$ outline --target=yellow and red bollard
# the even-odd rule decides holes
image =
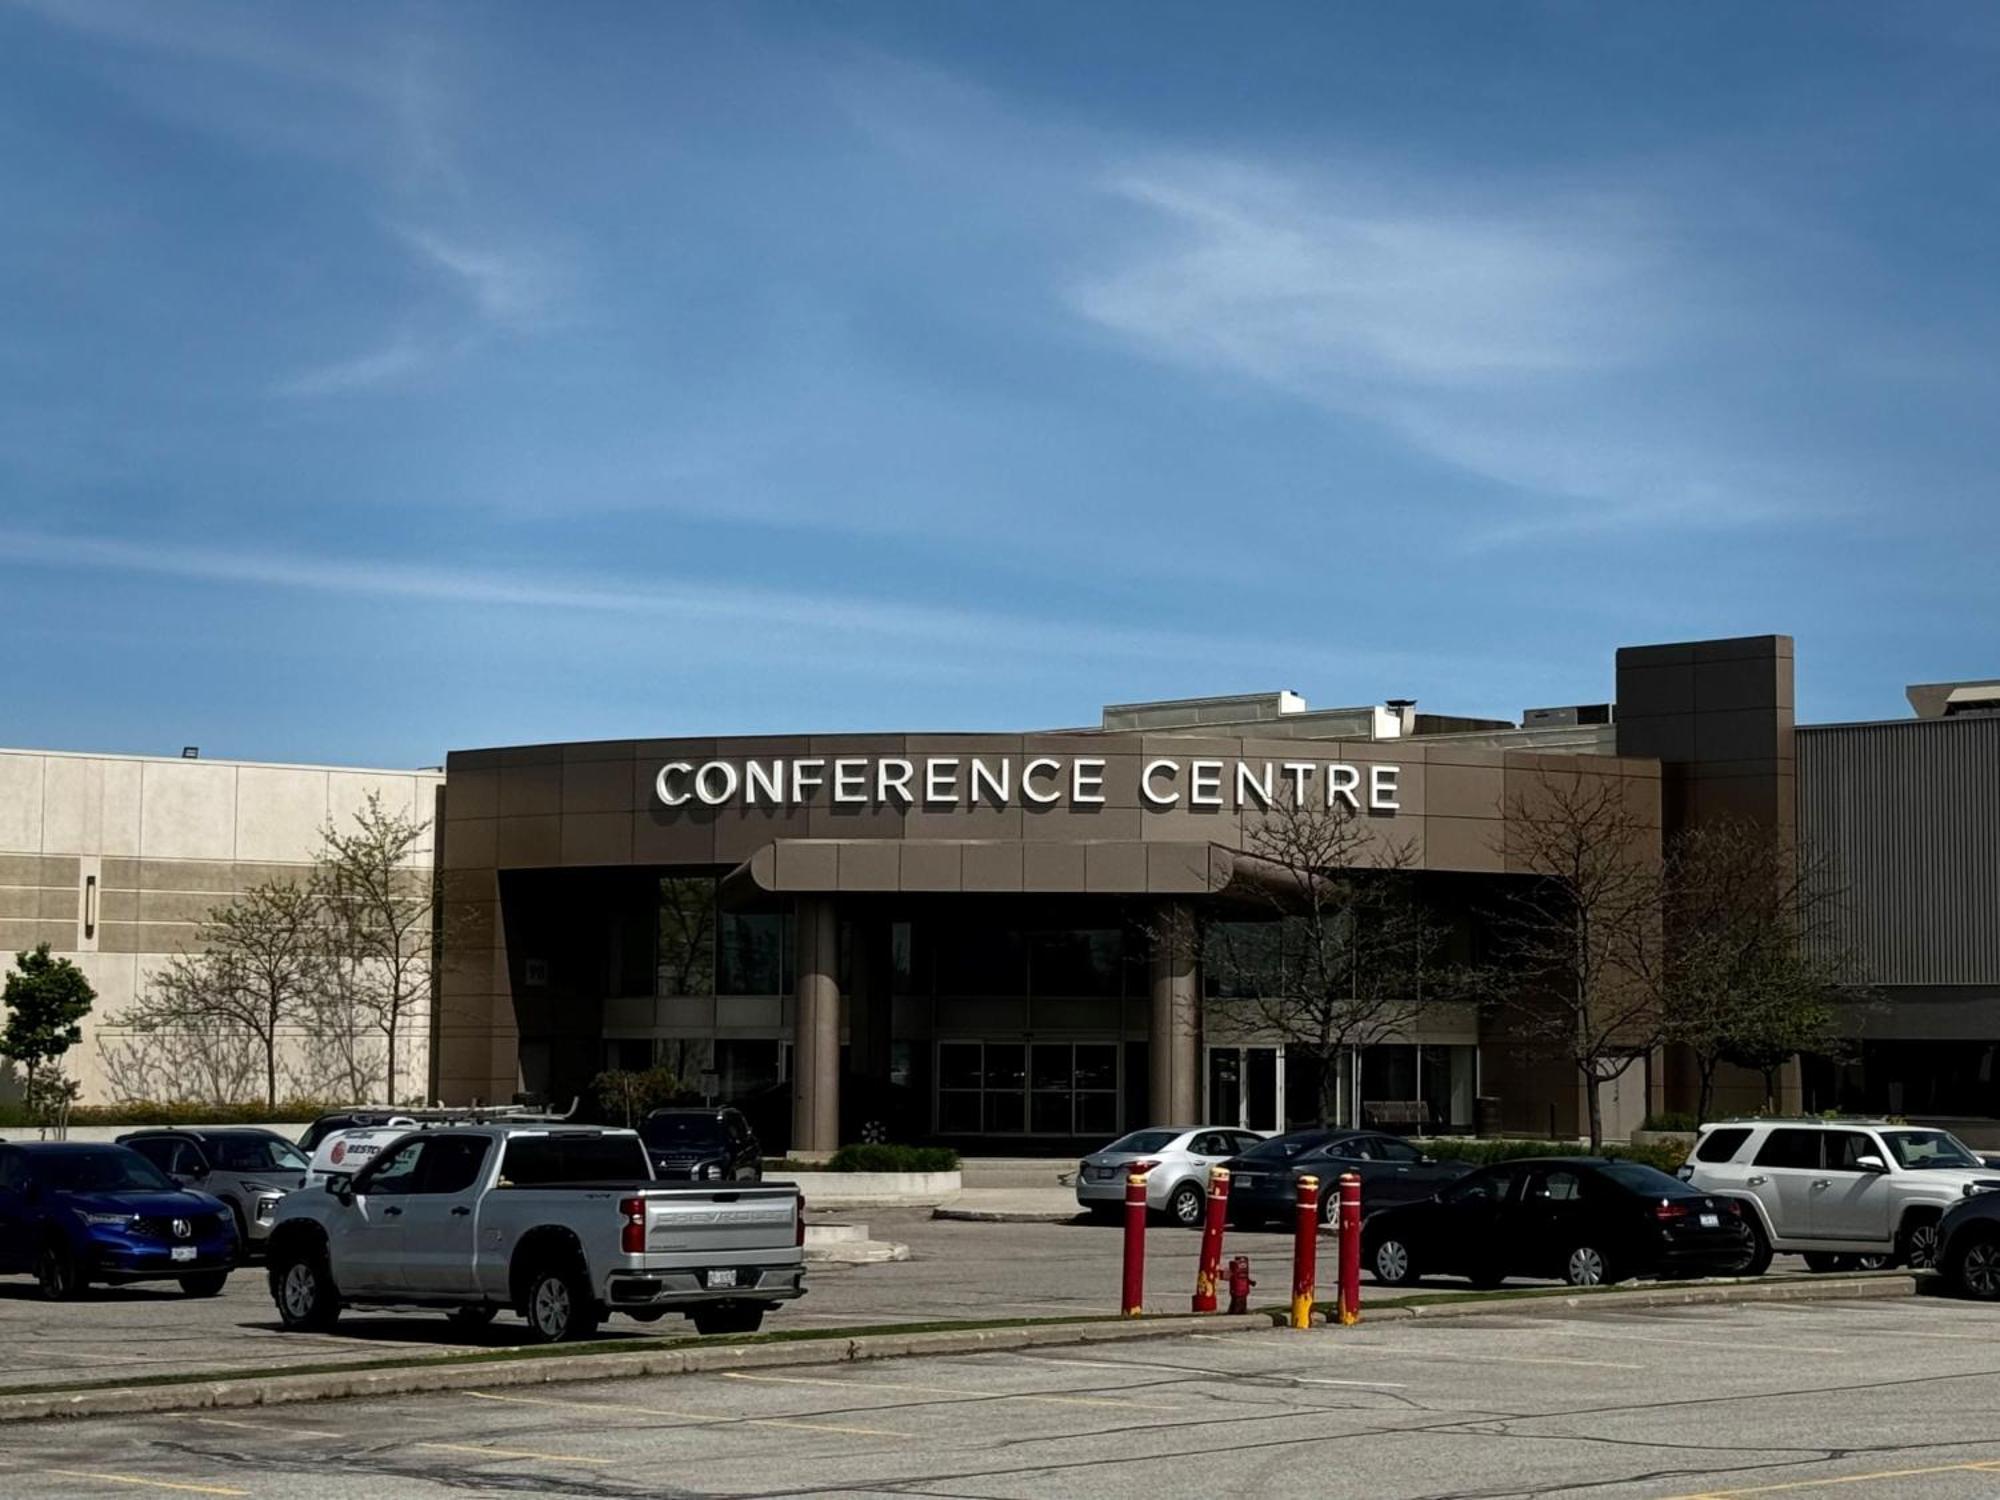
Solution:
[[[1192,1311],[1196,1313],[1214,1313],[1217,1309],[1217,1286],[1221,1273],[1221,1259],[1231,1176],[1227,1168],[1218,1166],[1211,1170],[1207,1192],[1205,1221],[1195,1290],[1192,1301]]]
[[[1134,1171],[1128,1174],[1125,1198],[1123,1283],[1121,1307],[1123,1317],[1137,1317],[1142,1314],[1147,1210],[1146,1172]]]
[[[1297,1329],[1309,1328],[1316,1289],[1316,1256],[1319,1227],[1319,1183],[1316,1176],[1308,1174],[1298,1178],[1294,1252],[1293,1285],[1290,1326]]]
[[[1338,1321],[1342,1326],[1350,1326],[1360,1321],[1361,1213],[1361,1180],[1358,1174],[1350,1172],[1339,1177],[1339,1226]]]

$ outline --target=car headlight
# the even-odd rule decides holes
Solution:
[[[257,1205],[256,1217],[259,1222],[268,1222],[273,1219],[282,1197],[276,1194],[259,1198]]]
[[[133,1216],[125,1214],[92,1212],[80,1210],[72,1210],[86,1226],[128,1228],[135,1222]]]
[[[700,1176],[707,1180],[718,1180],[722,1177],[723,1171],[721,1164],[711,1162],[703,1165],[700,1170]]]

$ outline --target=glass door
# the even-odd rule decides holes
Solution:
[[[1206,1117],[1202,1123],[1273,1132],[1283,1129],[1285,1077],[1282,1046],[1212,1046],[1208,1049],[1207,1066]]]

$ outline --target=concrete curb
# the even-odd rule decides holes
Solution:
[[[945,1205],[934,1207],[930,1216],[933,1220],[949,1220],[986,1223],[1015,1223],[1068,1224],[1078,1222],[1091,1222],[1081,1210],[1073,1209],[1066,1212],[961,1208]]]
[[[1572,1295],[1535,1295],[1427,1303],[1414,1306],[1369,1308],[1365,1294],[1362,1303],[1363,1322],[1498,1315],[1541,1315],[1589,1310],[1615,1311],[1620,1309],[1748,1303],[1907,1297],[1917,1295],[1917,1274],[1885,1272],[1859,1276],[1659,1286]]]
[[[749,1369],[828,1365],[875,1359],[1098,1344],[1202,1333],[1270,1331],[1269,1315],[1156,1317],[1127,1321],[863,1335],[758,1344],[690,1344],[635,1352],[500,1360],[433,1361],[418,1365],[301,1375],[191,1381],[85,1391],[0,1394],[0,1424],[45,1419],[258,1407],[315,1401]]]

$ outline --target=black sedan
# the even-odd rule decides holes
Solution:
[[[1384,1285],[1405,1285],[1429,1273],[1462,1276],[1490,1287],[1511,1276],[1557,1278],[1577,1286],[1599,1285],[1642,1275],[1760,1274],[1769,1265],[1770,1249],[1734,1199],[1707,1195],[1650,1166],[1605,1158],[1579,1157],[1507,1161],[1478,1170],[1427,1201],[1385,1209],[1364,1219],[1362,1263]]]
[[[1948,1285],[1964,1295],[1982,1300],[2000,1300],[2000,1191],[1983,1191],[1961,1201],[1947,1211],[1940,1222],[1938,1267]]]
[[[1363,1214],[1378,1206],[1399,1204],[1429,1197],[1470,1170],[1464,1163],[1435,1161],[1406,1139],[1382,1133],[1320,1128],[1295,1131],[1270,1139],[1226,1163],[1231,1175],[1230,1218],[1241,1227],[1253,1227],[1275,1219],[1290,1220],[1296,1209],[1298,1178],[1311,1173],[1319,1179],[1322,1222],[1332,1223],[1337,1212],[1338,1177],[1351,1171],[1361,1177]]]

